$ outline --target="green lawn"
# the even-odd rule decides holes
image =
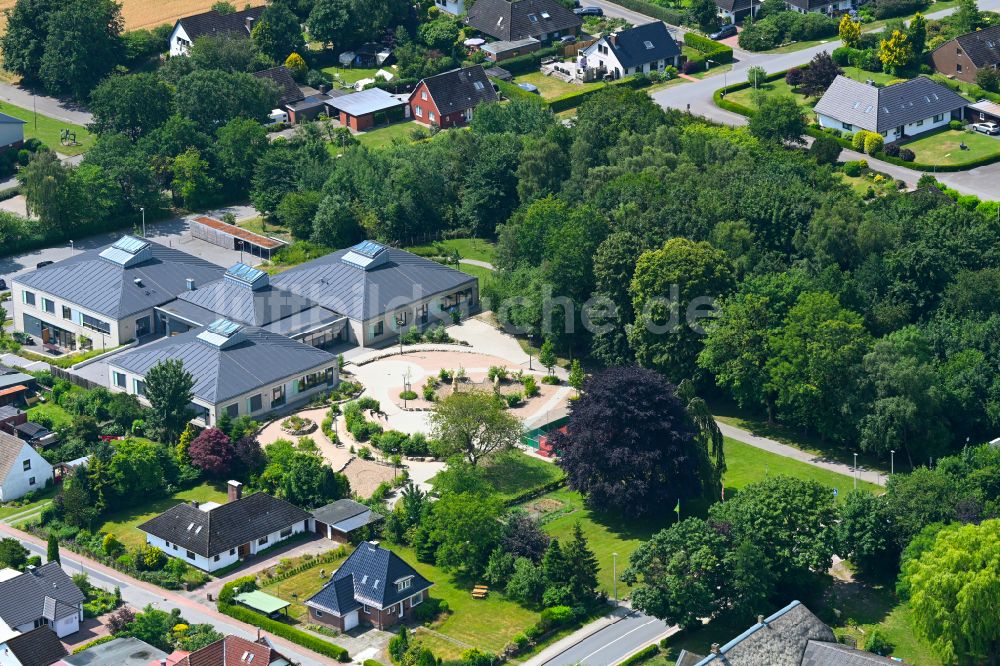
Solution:
[[[914,632],[912,621],[912,612],[906,602],[901,602],[894,606],[890,605],[895,601],[890,599],[885,611],[881,615],[881,620],[870,623],[863,621],[855,623],[842,622],[831,625],[838,637],[849,636],[856,641],[859,648],[864,648],[866,638],[877,625],[885,637],[895,646],[891,656],[902,659],[907,664],[918,666],[943,666],[942,662],[934,653],[929,644]],[[879,594],[873,590],[872,594]]]
[[[785,81],[783,77],[760,85],[757,89],[766,94],[787,95],[792,96],[811,120],[812,110],[819,98],[810,98],[794,92],[791,87]],[[897,78],[891,75],[879,72],[869,72],[856,67],[843,67],[844,76],[863,82],[870,78],[877,83],[883,85]],[[751,86],[744,89],[728,93],[726,99],[752,109],[756,106],[753,101],[755,91]]]
[[[330,574],[338,568],[347,555],[332,562],[317,563],[314,567],[305,570],[282,581],[265,586],[261,589],[267,593],[280,598],[291,603],[287,613],[293,621],[303,622],[308,620],[308,611],[303,602],[322,588],[329,579]],[[320,577],[320,570],[325,570],[326,577]]]
[[[539,93],[543,99],[548,100],[567,94],[599,87],[605,84],[599,82],[589,83],[568,83],[556,77],[543,75],[540,71],[518,76],[513,79],[513,84],[529,83],[538,87]]]
[[[408,251],[421,256],[434,256],[440,253],[439,247],[447,252],[457,251],[461,258],[477,260],[492,263],[495,256],[495,243],[487,240],[475,238],[459,238],[439,241],[430,244],[408,247]]]
[[[415,129],[424,127],[423,125],[411,120],[412,121],[399,122],[369,130],[354,136],[361,144],[371,148],[379,148],[391,145],[394,141],[399,140],[406,142],[412,142],[411,132]]]
[[[1000,138],[971,131],[945,129],[933,131],[901,144],[915,153],[917,162],[942,165],[950,165],[968,162],[972,160],[1000,155]],[[959,146],[964,143],[969,150],[962,150]]]
[[[520,451],[513,451],[485,469],[487,479],[503,497],[512,497],[523,492],[557,481],[565,476],[564,472],[554,463],[538,459]]]
[[[32,110],[18,107],[6,102],[0,102],[0,112],[26,121],[24,128],[25,138],[37,138],[47,145],[51,149],[66,155],[77,155],[83,153],[91,147],[96,139],[85,127],[61,121],[39,114],[35,114]],[[71,146],[65,146],[60,144],[60,132],[64,129],[70,129],[76,133],[76,140],[79,145]]]
[[[56,487],[52,486],[50,489],[41,491],[36,499],[28,503],[16,502],[0,505],[0,520],[6,519],[17,514],[24,514],[37,509],[50,502],[56,493]]]
[[[145,534],[137,529],[138,525],[181,502],[196,500],[202,503],[211,501],[222,503],[226,501],[227,494],[224,485],[205,482],[189,489],[183,490],[170,497],[156,500],[137,506],[130,507],[108,515],[104,523],[98,528],[99,532],[113,533],[125,546],[139,546],[145,543]]]
[[[338,80],[348,84],[353,84],[362,79],[374,77],[379,68],[345,68],[333,66],[322,68],[323,72],[333,77],[335,81]]]
[[[412,549],[393,545],[394,552],[412,566],[422,575],[435,584],[429,591],[430,596],[447,601],[451,613],[432,627],[435,631],[467,644],[477,646],[498,655],[515,635],[537,622],[539,614],[504,598],[503,594],[493,591],[486,599],[478,600],[471,597],[471,588],[481,582],[456,578],[432,565],[418,562]]]
[[[482,267],[466,264],[460,264],[456,267],[461,271],[478,278],[479,280],[480,291],[482,291],[485,286],[495,278],[494,271]]]
[[[283,237],[287,239],[291,238],[289,230],[285,227],[279,224],[272,222],[267,222],[262,216],[259,216],[238,222],[237,226],[252,232],[269,236]]]
[[[60,406],[50,399],[48,402],[38,403],[27,410],[29,420],[36,422],[51,423],[50,429],[54,430],[58,430],[59,428],[72,426],[73,416]]]

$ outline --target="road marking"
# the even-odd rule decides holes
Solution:
[[[586,662],[586,660],[602,651],[611,645],[625,638],[631,634],[651,624],[658,622],[660,620],[652,619],[647,622],[627,632],[621,636],[605,644],[598,649],[579,660],[581,663]]]

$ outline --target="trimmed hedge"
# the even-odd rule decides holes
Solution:
[[[538,70],[542,59],[548,57],[557,55],[563,53],[563,47],[559,46],[551,46],[531,53],[501,61],[496,64],[514,75],[525,74],[533,72]]]
[[[619,666],[632,666],[646,662],[659,654],[660,650],[659,646],[655,643],[644,648],[625,660],[621,662]]]
[[[593,88],[560,96],[548,101],[549,107],[553,113],[557,113],[580,106],[586,99],[602,90],[607,86],[600,86],[602,87]],[[616,86],[619,85],[628,87],[634,90],[639,90],[651,86],[652,82],[649,78],[643,75],[637,75],[609,83],[608,86]]]
[[[345,663],[350,661],[349,653],[345,648],[323,640],[304,631],[269,618],[244,607],[226,604],[218,604],[219,611],[235,619],[257,627],[317,653]]]
[[[703,55],[705,60],[710,59],[717,63],[729,63],[733,61],[733,51],[732,47],[691,32],[686,32],[684,36],[684,44],[694,49]]]
[[[678,25],[689,23],[688,13],[680,10],[664,8],[646,1],[647,0],[615,0],[615,4],[660,20],[673,25]]]
[[[529,100],[544,105],[544,100],[537,94],[526,91],[514,83],[497,79],[492,79],[500,89],[503,96],[510,100],[520,99],[525,100]]]

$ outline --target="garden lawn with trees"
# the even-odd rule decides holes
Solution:
[[[145,534],[136,527],[177,504],[193,501],[225,503],[227,494],[224,482],[205,482],[190,488],[179,491],[168,497],[126,508],[108,514],[103,522],[97,526],[96,531],[112,534],[120,541],[127,546],[133,547],[145,544]]]

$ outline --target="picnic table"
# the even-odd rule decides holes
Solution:
[[[487,597],[489,590],[487,586],[483,585],[477,585],[473,588],[472,595],[474,599],[483,599]]]

